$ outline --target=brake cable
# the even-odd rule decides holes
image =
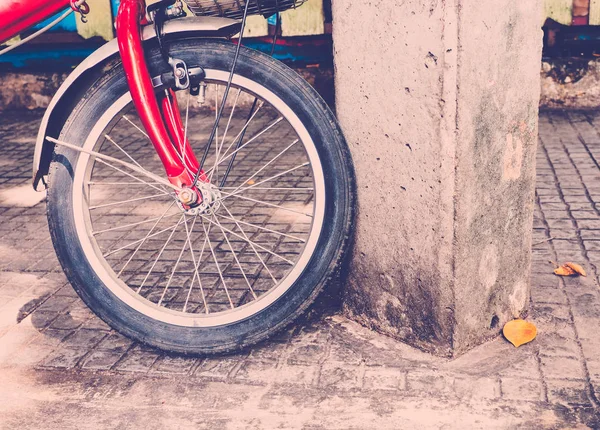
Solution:
[[[231,170],[239,149],[241,146],[245,136],[247,129],[246,125],[248,124],[254,114],[258,101],[258,97],[255,97],[251,108],[245,124],[236,145],[222,179],[219,185],[219,188],[223,188]],[[276,17],[275,33],[274,33],[270,55],[273,57],[275,52],[276,44],[281,24],[281,18],[279,12],[277,12]],[[279,9],[277,3],[277,10]]]
[[[210,148],[214,139],[223,113],[234,75],[242,43],[250,1],[248,0],[246,2],[242,19],[242,24],[240,30],[240,35],[238,39],[238,42],[232,65],[232,69],[228,80],[220,107],[206,147],[199,165],[198,171],[196,172],[191,188],[195,187],[196,184],[203,171],[203,166],[208,156]]]

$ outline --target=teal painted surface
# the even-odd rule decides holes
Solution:
[[[70,31],[75,32],[77,31],[76,24],[76,19],[80,18],[74,14],[71,14],[57,25],[53,27],[50,31]],[[62,14],[62,10],[61,12],[54,16],[50,18],[35,26],[34,29],[39,29],[47,25]]]
[[[4,55],[0,56],[0,65],[21,68],[28,68],[37,70],[52,71],[65,71],[74,67],[94,51],[97,47],[81,47],[62,50],[55,49],[53,50],[45,50],[25,52],[11,52]]]
[[[10,53],[0,57],[0,67],[10,67],[34,69],[46,68],[47,64],[53,70],[62,68],[67,70],[75,66],[100,45],[95,40],[87,44],[83,39],[81,44],[75,43],[64,46],[55,46],[26,45]],[[331,61],[330,36],[324,36],[306,40],[298,39],[295,43],[285,44],[278,44],[275,53],[275,58],[288,62],[317,63]],[[77,32],[76,20],[80,19],[79,15],[75,13],[69,16],[51,30],[53,32]],[[246,39],[246,46],[266,52],[270,52],[270,39]],[[112,14],[116,16],[120,2],[120,0],[110,0]],[[35,30],[41,28],[62,14],[62,12],[35,26]],[[274,26],[276,14],[269,18]],[[291,42],[295,38],[288,38]]]

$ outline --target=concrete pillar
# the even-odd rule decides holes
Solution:
[[[345,297],[346,314],[363,324],[427,351],[443,356],[455,356],[497,335],[506,321],[523,314],[528,305],[537,130],[542,33],[540,27],[541,7],[540,0],[377,0],[369,2],[333,0],[337,112],[352,152],[357,173],[359,211],[354,252]]]

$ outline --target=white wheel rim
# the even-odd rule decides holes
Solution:
[[[280,283],[256,300],[231,310],[206,315],[185,313],[160,307],[132,291],[123,281],[117,278],[115,272],[101,255],[99,248],[90,233],[90,222],[83,188],[90,155],[81,152],[75,166],[73,189],[73,209],[76,232],[88,262],[105,286],[121,301],[133,309],[155,320],[174,325],[188,327],[211,327],[225,325],[244,320],[266,309],[290,289],[303,273],[310,261],[322,233],[325,209],[325,185],[322,167],[316,147],[306,128],[295,113],[277,96],[263,86],[236,74],[233,80],[234,85],[254,94],[267,102],[284,117],[297,134],[303,145],[312,168],[315,200],[313,218],[308,239],[300,256],[294,267]],[[131,102],[131,96],[128,91],[114,103],[102,116],[92,130],[84,144],[84,149],[92,150],[110,121],[126,106]],[[205,69],[207,80],[225,82],[229,76],[229,72]]]

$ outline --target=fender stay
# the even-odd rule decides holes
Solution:
[[[101,74],[102,65],[106,60],[119,55],[117,40],[113,39],[101,47],[79,64],[63,83],[54,96],[44,114],[37,137],[33,163],[33,186],[36,191],[44,191],[47,186],[47,176],[54,149],[54,144],[46,139],[46,135],[57,139],[69,113],[68,104],[80,98],[82,83],[97,79]],[[238,33],[241,25],[240,21],[226,18],[214,17],[190,17],[165,22],[164,29],[165,36],[174,35],[192,35],[209,38],[228,38]],[[154,27],[150,25],[143,28],[142,39],[148,41],[156,38]],[[88,87],[83,86],[83,92]]]

